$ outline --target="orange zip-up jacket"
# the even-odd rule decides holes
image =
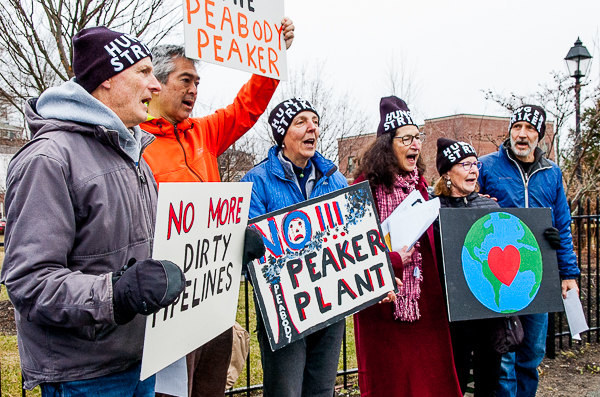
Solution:
[[[220,181],[220,177],[217,158],[253,126],[265,110],[278,85],[278,80],[256,75],[252,75],[249,81],[243,86],[232,104],[205,117],[185,119],[175,127],[163,118],[151,118],[139,126],[156,137],[155,141],[147,147],[143,155],[152,170],[157,183],[166,182],[190,182],[194,181],[215,182]]]

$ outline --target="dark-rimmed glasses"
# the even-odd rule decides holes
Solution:
[[[464,170],[466,171],[470,171],[470,170],[474,164],[477,168],[477,169],[481,169],[482,165],[482,162],[478,161],[474,162],[467,162],[457,163],[462,165]]]
[[[418,133],[420,134],[413,135],[395,136],[394,139],[401,139],[402,143],[406,146],[408,146],[412,144],[414,139],[416,139],[420,142],[422,143],[425,139],[425,134],[423,133]]]

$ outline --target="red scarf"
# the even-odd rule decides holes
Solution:
[[[394,319],[402,321],[412,322],[420,319],[420,313],[418,303],[421,291],[421,284],[423,279],[422,272],[422,257],[419,251],[420,245],[417,241],[410,263],[404,264],[403,273],[403,285],[399,287],[394,307]],[[390,192],[384,185],[377,186],[374,191],[375,198],[378,204],[380,219],[382,223],[416,187],[420,179],[417,168],[414,171],[404,176],[398,175]]]

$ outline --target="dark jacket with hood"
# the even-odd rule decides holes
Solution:
[[[479,183],[481,187],[481,193],[496,197],[501,208],[537,208],[546,207],[552,209],[552,216],[553,226],[559,230],[561,239],[561,247],[557,251],[559,272],[562,279],[573,279],[579,277],[580,271],[577,266],[577,260],[573,248],[571,229],[571,216],[563,186],[561,170],[555,163],[544,157],[544,152],[537,146],[535,150],[535,159],[528,172],[524,172],[518,164],[510,148],[510,140],[506,140],[500,147],[498,151],[481,157],[482,166],[479,177]]]
[[[141,359],[146,317],[138,316],[126,325],[116,325],[113,310],[111,273],[121,269],[130,258],[144,259],[150,257],[152,248],[157,189],[150,169],[140,156],[153,137],[136,127],[128,130],[114,112],[90,95],[75,82],[69,81],[61,86],[50,89],[27,103],[26,118],[33,139],[16,154],[9,165],[6,198],[7,222],[5,242],[6,255],[0,276],[16,309],[15,316],[22,369],[26,388],[31,389],[40,383],[70,381],[94,378],[126,369]]]

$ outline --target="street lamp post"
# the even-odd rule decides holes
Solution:
[[[580,92],[581,86],[580,82],[581,78],[585,76],[592,57],[587,49],[578,38],[571,49],[569,51],[565,59],[570,76],[575,78],[576,111],[576,127],[575,131],[576,135],[575,147],[576,175],[578,181],[581,181],[581,171],[580,158],[582,150],[581,145],[581,138],[580,123],[581,119],[580,114]]]

